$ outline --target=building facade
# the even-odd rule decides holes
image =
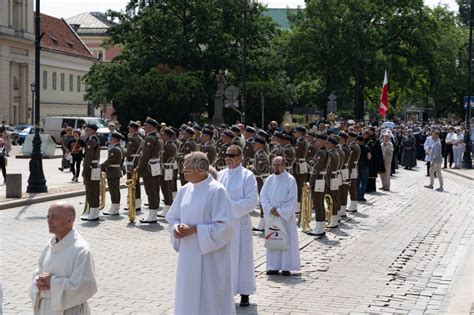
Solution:
[[[34,36],[33,13],[33,0],[0,0],[0,120],[4,120],[11,124],[25,123],[31,120],[32,110],[32,101],[30,84],[34,81]]]

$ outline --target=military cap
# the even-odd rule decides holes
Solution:
[[[324,133],[317,133],[316,136],[317,139],[327,140],[328,138],[328,136]]]
[[[124,136],[118,132],[114,131],[111,133],[111,137],[114,138],[118,139],[119,140],[124,140]]]
[[[187,127],[185,130],[185,132],[191,135],[194,135],[195,134],[195,130],[192,128],[191,127]]]
[[[327,137],[327,142],[330,143],[335,144],[333,145],[338,145],[339,143],[339,137],[335,135],[331,135]]]
[[[147,117],[146,121],[145,119],[145,124],[148,124],[154,127],[158,127],[159,123],[157,121],[150,117]]]
[[[348,137],[355,138],[358,136],[357,133],[353,132],[354,131],[349,131],[348,135],[350,136]]]
[[[345,139],[346,139],[350,136],[348,134],[342,131],[339,133],[339,136]]]
[[[228,130],[225,130],[223,133],[223,135],[227,136],[233,139],[235,136],[235,135],[232,131]]]
[[[214,131],[208,128],[204,128],[202,131],[202,134],[205,135],[213,136],[214,132]]]
[[[245,129],[245,131],[250,133],[254,133],[256,132],[255,128],[251,127],[252,126],[247,126]]]
[[[228,127],[228,125],[224,123],[222,123],[221,125],[220,123],[220,128],[225,129],[229,128]]]
[[[273,135],[273,137],[275,137],[281,139],[285,139],[285,137],[283,133],[279,132],[275,132]]]
[[[293,139],[293,137],[291,135],[287,134],[283,134],[284,138],[283,139],[290,141],[294,140]]]
[[[303,126],[299,125],[300,126],[295,127],[294,131],[297,132],[299,132],[306,133],[307,129]]]
[[[260,136],[255,136],[257,137],[254,137],[252,142],[255,143],[259,143],[265,145],[266,143],[266,139]]]
[[[270,138],[269,137],[268,133],[261,129],[260,129],[257,134],[258,135],[266,139]]]
[[[241,132],[241,130],[238,126],[234,125],[229,129],[233,132]]]
[[[175,127],[171,126],[169,127],[175,134],[176,135],[180,134],[179,133],[179,129]]]
[[[171,137],[175,136],[175,132],[170,128],[165,128],[164,133],[165,133]]]
[[[315,138],[317,137],[317,132],[313,130],[312,130],[308,132],[308,135]]]
[[[137,129],[141,127],[140,126],[138,123],[134,121],[130,121],[128,125],[128,127],[137,128]]]
[[[187,125],[183,123],[180,127],[180,130],[183,131],[187,128],[189,127]]]
[[[364,141],[364,139],[362,135],[358,135],[356,138],[357,141],[362,141],[360,142]]]
[[[96,131],[98,130],[98,126],[95,124],[88,124],[87,123],[86,128],[92,129]]]

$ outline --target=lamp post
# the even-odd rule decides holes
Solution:
[[[245,124],[246,120],[246,104],[247,82],[247,58],[248,42],[247,44],[248,38],[248,15],[253,12],[256,8],[256,4],[252,0],[249,2],[247,2],[244,11],[244,19],[243,50],[243,61],[242,68],[243,78],[242,95],[241,99],[242,107],[242,123]]]
[[[32,93],[32,98],[31,115],[31,124],[33,127],[34,123],[34,115],[35,97],[35,84],[34,82],[30,84],[30,88]]]
[[[44,174],[43,169],[41,147],[41,140],[39,128],[40,112],[40,90],[39,86],[40,78],[40,42],[41,38],[40,31],[40,0],[36,0],[35,21],[35,83],[39,83],[37,88],[35,84],[34,93],[34,111],[35,135],[33,139],[33,148],[29,165],[30,173],[28,181],[27,192],[30,193],[36,193],[47,192],[46,180]]]
[[[471,0],[470,10],[469,29],[469,33],[468,70],[468,88],[467,86],[468,97],[467,106],[465,116],[466,124],[466,128],[464,133],[464,137],[465,149],[462,163],[462,167],[468,169],[472,169],[471,146],[472,146],[470,134],[471,132],[471,123],[470,125],[471,117],[471,97],[472,93],[471,89],[472,71],[472,37],[474,17],[474,0]]]

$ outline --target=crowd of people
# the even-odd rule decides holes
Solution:
[[[235,314],[234,295],[240,295],[240,307],[250,306],[250,296],[256,293],[253,251],[253,232],[264,232],[266,255],[266,275],[290,276],[292,271],[300,270],[298,226],[306,233],[315,237],[324,237],[326,230],[338,228],[341,218],[347,217],[347,212],[357,212],[358,204],[366,202],[366,194],[378,190],[391,191],[390,179],[400,165],[409,171],[420,161],[426,162],[430,183],[426,188],[433,188],[435,176],[439,182],[438,190],[443,191],[442,166],[456,168],[456,152],[462,144],[462,127],[436,123],[425,125],[409,123],[372,123],[368,125],[346,121],[323,121],[307,126],[281,126],[272,121],[266,131],[242,124],[213,126],[188,123],[177,128],[160,123],[149,117],[142,123],[130,120],[126,136],[113,130],[108,140],[107,159],[100,164],[101,145],[96,135],[97,126],[90,124],[85,129],[87,137],[81,141],[80,133],[68,129],[65,134],[71,138],[65,143],[66,153],[80,156],[71,160],[80,162],[73,166],[73,175],[77,180],[81,159],[84,163],[82,175],[89,207],[81,219],[87,221],[99,221],[99,183],[101,175],[107,178],[112,205],[102,213],[109,216],[119,215],[122,201],[119,182],[122,176],[141,178],[149,204],[140,220],[141,224],[157,224],[160,216],[167,222],[173,248],[178,252],[175,304],[175,314]],[[87,301],[96,290],[93,266],[88,247],[72,226],[75,214],[73,206],[55,203],[47,214],[50,231],[56,235],[43,252],[32,288],[32,296],[39,314],[48,314],[72,308],[88,313]],[[305,187],[309,187],[310,206],[315,218],[314,228],[306,229],[300,222],[304,211],[303,202]],[[74,251],[83,252],[81,270],[64,270],[63,266]],[[134,189],[135,209],[142,212],[141,183],[136,180]],[[57,251],[60,262],[44,264],[53,256],[44,253]],[[260,214],[259,224],[252,225],[251,215],[259,207]],[[67,289],[69,294],[61,299],[60,304],[54,301]],[[61,281],[54,277],[58,269],[61,273]],[[74,282],[74,288],[66,287],[69,282]],[[379,175],[382,186],[376,187]],[[62,223],[68,229],[60,229]]]

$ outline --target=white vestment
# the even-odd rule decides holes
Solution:
[[[175,314],[190,315],[196,314],[211,315],[219,315],[236,314],[232,288],[232,283],[230,259],[230,242],[232,234],[231,225],[230,200],[224,187],[209,175],[208,178],[198,183],[188,183],[179,190],[171,207],[166,217],[169,225],[172,246],[179,253],[177,268],[175,298]],[[173,233],[174,227],[179,224],[197,225],[197,233],[181,239],[176,239]]]
[[[54,315],[70,315],[91,314],[87,302],[97,291],[97,286],[94,271],[94,264],[88,243],[81,237],[77,231],[73,228],[63,239],[58,242],[55,236],[52,238],[41,253],[30,292],[35,314]],[[49,290],[38,290],[35,282],[37,277],[44,272],[52,274]]]
[[[253,251],[252,226],[250,213],[254,211],[258,201],[258,194],[256,178],[252,172],[240,165],[233,169],[226,168],[218,173],[218,181],[222,183],[226,189],[229,195],[231,204],[232,228],[231,253],[232,281],[234,294],[238,294],[249,295],[254,294],[256,286],[255,277]]]
[[[286,270],[288,271],[300,269],[300,257],[296,219],[294,209],[297,202],[297,185],[293,176],[285,171],[279,175],[273,174],[267,178],[262,188],[260,195],[260,200],[264,213],[264,217],[269,217],[271,208],[276,208],[281,217],[284,226],[288,235],[289,241],[289,248],[284,251],[266,250],[266,260],[267,270]]]

